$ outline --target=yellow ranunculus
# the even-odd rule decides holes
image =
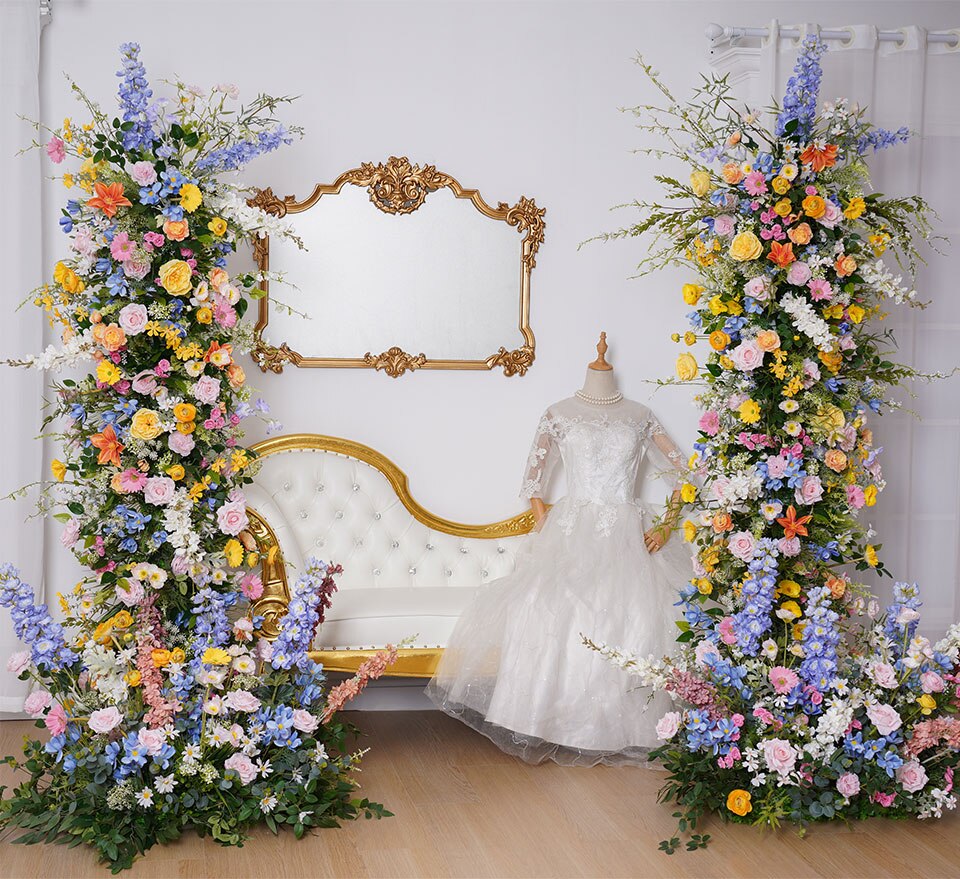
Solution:
[[[208,307],[205,306],[198,309],[195,314],[195,318],[198,323],[206,325],[211,323],[213,318],[212,310]]]
[[[775,193],[779,195],[783,195],[788,192],[791,187],[791,182],[783,176],[778,175],[771,180],[771,185]]]
[[[136,412],[131,420],[129,431],[131,436],[136,439],[147,441],[154,439],[162,433],[162,428],[159,414],[153,410],[142,408]]]
[[[760,419],[760,408],[757,402],[751,399],[749,399],[741,403],[737,411],[742,422],[749,424],[756,424]]]
[[[799,584],[796,582],[788,579],[780,581],[777,585],[777,592],[781,595],[787,596],[789,598],[795,598],[799,597],[801,589]]]
[[[176,647],[171,652],[171,662],[178,664],[184,662],[185,658],[185,653],[182,648]]]
[[[155,668],[165,668],[171,661],[171,653],[167,649],[158,649],[151,650],[151,659]]]
[[[186,472],[182,464],[176,464],[167,468],[166,472],[169,477],[175,481],[178,481],[184,478]]]
[[[220,648],[211,647],[206,649],[201,660],[203,664],[212,665],[228,665],[231,661],[231,656],[227,651]]]
[[[804,212],[813,219],[817,219],[824,216],[826,209],[826,202],[821,196],[815,195],[810,195],[802,200],[802,207]]]
[[[132,669],[123,676],[124,681],[129,685],[133,687],[139,686],[142,680],[142,676],[140,671],[136,669]]]
[[[696,170],[690,174],[690,186],[695,195],[699,197],[705,197],[714,187],[709,172],[702,170]]]
[[[190,403],[183,402],[174,406],[173,413],[175,419],[179,422],[187,422],[195,420],[196,414],[196,407]]]
[[[202,194],[198,186],[192,183],[187,183],[182,186],[180,190],[180,205],[187,213],[192,213],[202,204]]]
[[[97,367],[96,373],[98,381],[104,384],[113,385],[121,379],[121,374],[117,366],[107,359],[102,359]]]
[[[929,715],[937,706],[936,699],[930,694],[924,693],[916,700],[921,707],[921,711],[923,715]]]
[[[737,234],[731,242],[729,250],[729,254],[734,261],[742,262],[751,261],[756,259],[761,255],[763,248],[761,241],[753,232],[745,231]]]
[[[191,289],[191,282],[192,270],[188,263],[182,260],[172,259],[160,266],[158,273],[161,285],[170,294],[175,296],[187,294]]]
[[[864,212],[866,208],[865,200],[861,197],[855,197],[849,202],[843,212],[844,217],[851,220],[859,218]]]
[[[690,483],[684,483],[681,488],[681,498],[685,504],[691,504],[696,500],[697,494],[697,490],[696,486]]]
[[[231,538],[226,543],[224,547],[224,554],[228,563],[232,567],[238,567],[243,561],[244,552],[242,544],[235,538]]]
[[[752,809],[751,795],[748,791],[740,789],[734,789],[729,794],[726,803],[728,810],[741,817],[747,815]]]
[[[852,304],[847,307],[847,314],[850,320],[855,324],[859,324],[863,319],[866,311],[860,305]]]
[[[208,224],[207,228],[214,234],[219,237],[224,235],[227,230],[227,223],[222,217],[214,217]]]
[[[719,315],[727,311],[727,305],[720,295],[715,295],[709,300],[708,307],[713,315]]]
[[[875,505],[877,501],[878,489],[875,484],[870,484],[864,490],[864,498],[865,506],[869,507]]]
[[[725,305],[727,312],[733,316],[740,316],[743,312],[743,306],[737,300],[725,300]]]
[[[676,374],[681,381],[688,381],[697,377],[699,370],[697,362],[693,355],[685,352],[679,355],[676,362]]]
[[[67,469],[66,465],[58,459],[53,459],[51,462],[51,470],[57,481],[61,482],[64,480]]]
[[[774,212],[780,217],[787,217],[791,212],[792,208],[791,201],[785,198],[778,201],[774,206]]]
[[[725,332],[721,330],[714,330],[709,337],[709,342],[712,348],[717,351],[723,351],[728,347],[731,341],[731,337]]]
[[[686,345],[691,346],[695,344],[697,340],[696,334],[691,331],[687,331],[684,335],[683,339]]]
[[[693,306],[696,305],[705,288],[700,285],[689,283],[682,286],[682,294],[685,304]]]
[[[685,542],[691,542],[695,539],[697,531],[696,525],[691,520],[686,520],[683,524],[683,534]]]
[[[726,355],[722,355],[719,359],[719,363],[722,368],[728,370],[733,368],[734,364],[732,358]]]
[[[791,630],[793,639],[800,642],[803,638],[803,634],[807,623],[806,619],[795,623]]]
[[[875,547],[872,545],[867,545],[865,549],[865,560],[869,566],[874,567],[878,565],[879,561]]]
[[[708,578],[700,578],[696,580],[696,586],[700,594],[709,595],[713,593],[713,584]]]

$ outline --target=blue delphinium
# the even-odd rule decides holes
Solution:
[[[748,564],[748,575],[744,580],[741,592],[743,608],[732,616],[732,630],[743,653],[753,657],[760,650],[760,638],[772,625],[771,617],[778,570],[777,560],[778,554],[776,541],[766,538],[758,542],[753,559]]]
[[[895,131],[882,128],[875,128],[864,134],[858,140],[857,151],[860,156],[872,149],[874,152],[888,148],[897,144],[907,142],[911,135],[910,129],[904,126]]]
[[[130,42],[121,45],[122,69],[116,73],[122,79],[119,89],[119,103],[122,110],[122,118],[125,123],[132,123],[132,127],[122,133],[124,148],[128,150],[147,150],[152,147],[155,137],[150,120],[149,100],[152,96],[152,91],[149,86],[145,69],[139,59],[140,46],[136,43]]]
[[[788,81],[781,111],[777,118],[775,132],[779,138],[787,134],[787,126],[795,120],[797,124],[791,135],[801,142],[809,140],[816,115],[817,102],[822,75],[820,59],[826,48],[825,43],[817,35],[810,35],[805,39],[793,70],[793,74]]]
[[[46,606],[34,604],[34,589],[20,579],[19,571],[12,565],[3,563],[0,567],[0,606],[10,609],[16,637],[30,646],[32,663],[52,671],[59,670],[76,661],[77,655],[65,645],[63,626],[53,620]]]
[[[197,170],[210,173],[238,170],[254,158],[277,149],[282,145],[291,143],[292,139],[284,126],[278,125],[274,130],[259,132],[255,138],[247,139],[220,149],[211,151],[196,163]]]
[[[330,566],[312,557],[307,560],[305,570],[295,583],[287,610],[279,625],[280,631],[273,645],[271,663],[275,669],[287,669],[305,664],[315,630],[321,619],[320,604],[326,596]]]
[[[827,587],[819,586],[809,590],[807,594],[806,617],[802,641],[805,657],[800,666],[799,673],[802,679],[821,691],[828,689],[837,672],[837,647],[842,639],[838,626],[840,616],[830,607],[831,593]]]

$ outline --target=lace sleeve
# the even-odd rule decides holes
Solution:
[[[649,420],[648,446],[647,452],[653,466],[653,475],[660,477],[670,484],[671,489],[677,489],[689,471],[683,454],[666,432],[656,416],[651,414]]]
[[[557,424],[547,411],[541,418],[537,430],[526,464],[520,496],[525,499],[542,498],[559,457],[559,450],[557,444]]]

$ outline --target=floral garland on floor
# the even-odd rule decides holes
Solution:
[[[683,531],[697,549],[694,577],[679,596],[683,614],[678,655],[668,662],[645,659],[605,645],[592,645],[649,685],[672,694],[680,705],[657,725],[664,745],[653,753],[670,773],[660,799],[678,803],[681,831],[691,831],[708,811],[736,821],[772,825],[880,815],[931,817],[957,805],[953,786],[960,742],[959,624],[936,646],[917,634],[920,601],[916,586],[896,583],[894,603],[883,612],[853,571],[884,570],[871,536],[856,520],[859,509],[872,506],[884,485],[869,420],[889,406],[887,391],[917,372],[886,359],[892,340],[870,328],[888,303],[916,305],[915,293],[880,260],[887,249],[909,270],[920,259],[912,237],[929,238],[926,204],[918,197],[888,198],[870,193],[865,154],[907,140],[909,132],[874,129],[842,99],[816,115],[823,42],[806,39],[772,133],[732,102],[724,79],[707,79],[691,104],[678,104],[646,64],[643,69],[668,100],[670,108],[638,107],[642,129],[667,137],[668,147],[647,152],[681,158],[694,167],[687,184],[662,175],[670,205],[644,204],[645,220],[613,237],[653,234],[659,244],[640,266],[647,271],[670,264],[696,267],[703,280],[682,287],[692,329],[682,337],[688,346],[706,339],[711,350],[702,368],[688,351],[676,361],[680,381],[702,379],[700,431],[682,497],[695,508]],[[692,834],[687,848],[703,847],[709,835]],[[681,843],[676,836],[660,845],[670,853]]]
[[[34,298],[62,334],[63,344],[17,364],[55,370],[94,360],[94,372],[79,380],[61,379],[50,423],[62,421],[63,459],[51,463],[58,486],[41,504],[45,512],[64,507],[62,541],[92,573],[60,599],[65,620],[58,624],[11,566],[0,567],[0,604],[11,611],[18,635],[29,648],[10,657],[8,669],[38,684],[25,708],[51,734],[48,741],[26,741],[24,758],[6,760],[29,776],[0,806],[0,826],[26,829],[19,842],[66,840],[87,843],[117,872],[156,842],[171,841],[188,826],[225,844],[240,844],[251,824],[289,825],[299,838],[309,827],[336,825],[338,819],[389,814],[378,804],[353,798],[358,754],[345,751],[348,729],[333,713],[394,657],[388,651],[331,694],[324,695],[322,670],[307,654],[340,570],[310,559],[273,643],[257,636],[262,619],[250,607],[263,593],[243,495],[254,455],[240,445],[242,419],[267,408],[251,398],[237,354],[250,349],[251,331],[241,319],[261,280],[249,274],[231,279],[225,265],[237,242],[256,234],[295,237],[289,227],[246,203],[244,192],[219,176],[289,142],[295,133],[276,122],[276,112],[288,99],[260,95],[241,107],[235,86],[219,85],[208,94],[177,81],[175,100],[154,100],[135,43],[122,45],[118,116],[112,119],[73,84],[90,117],[84,125],[66,119],[43,146],[57,165],[69,154],[82,163],[62,180],[75,193],[62,212],[60,227],[70,238],[70,253]]]

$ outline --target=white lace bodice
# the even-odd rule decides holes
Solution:
[[[596,504],[608,509],[601,511],[598,521],[606,526],[615,520],[615,507],[621,504],[636,503],[638,470],[645,456],[650,456],[658,474],[663,476],[675,487],[681,474],[686,470],[682,453],[670,439],[651,410],[642,404],[628,400],[605,406],[591,404],[574,397],[550,406],[541,418],[526,467],[521,495],[526,498],[542,497],[557,464],[562,462],[567,482],[567,498],[573,511],[586,504]]]

